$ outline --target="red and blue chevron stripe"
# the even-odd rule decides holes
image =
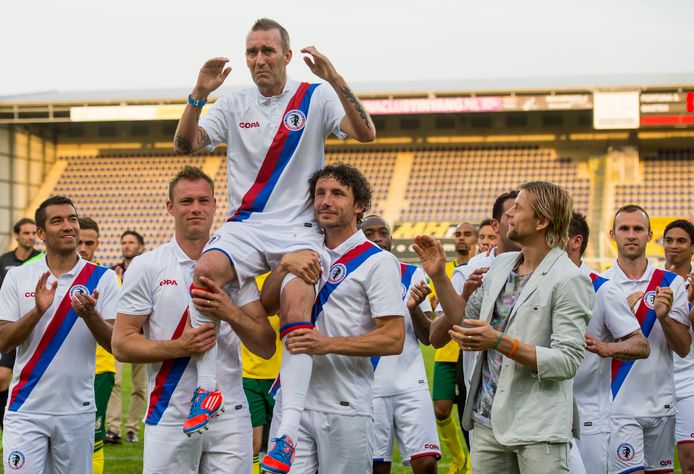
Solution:
[[[30,395],[62,346],[79,317],[72,307],[70,292],[74,286],[84,285],[92,294],[103,274],[109,269],[87,262],[75,279],[63,298],[47,327],[34,353],[21,371],[17,385],[13,388],[8,409],[10,411],[18,411]]]
[[[609,280],[593,272],[592,271],[589,275],[592,281],[593,286],[594,288],[594,292],[597,293],[601,286]]]
[[[655,310],[650,308],[646,305],[645,300],[649,292],[654,291],[658,287],[667,287],[671,285],[677,275],[674,273],[656,268],[645,291],[638,309],[635,315],[641,327],[642,332],[647,339],[657,319]],[[613,397],[616,397],[628,374],[636,361],[624,361],[613,359],[611,367],[612,375],[612,382],[611,386]]]
[[[312,317],[312,323],[315,324],[318,318],[323,311],[323,307],[328,301],[331,295],[340,284],[344,280],[370,257],[382,251],[384,251],[371,242],[365,242],[351,249],[333,264],[331,268],[342,263],[346,268],[345,275],[340,281],[333,283],[329,281],[325,284],[319,293],[313,308]]]
[[[403,263],[400,263],[401,271],[401,283],[405,291],[402,297],[404,301],[407,301],[408,295],[408,290],[412,282],[412,279],[417,268],[415,265],[411,265]],[[375,370],[380,360],[380,356],[371,356],[370,360],[373,368]]]
[[[263,211],[281,175],[296,151],[305,127],[298,130],[290,130],[281,122],[253,184],[243,197],[240,207],[229,217],[227,221],[244,221],[254,213]],[[289,111],[297,109],[301,110],[308,121],[308,113],[313,92],[319,84],[301,83],[294,95],[290,100],[284,113],[283,118]]]
[[[148,408],[145,423],[149,425],[157,425],[161,419],[182,376],[191,358],[189,357],[182,357],[174,359],[168,359],[163,362],[155,378],[155,386],[150,395]],[[172,336],[171,340],[179,339],[182,334],[188,318],[188,309],[187,306]]]

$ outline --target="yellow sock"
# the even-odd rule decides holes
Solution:
[[[462,465],[465,463],[466,455],[463,449],[464,442],[461,441],[458,431],[459,431],[452,418],[450,417],[444,420],[436,420],[438,430],[442,445],[444,446],[452,458],[452,461]]]
[[[255,454],[253,457],[253,463],[252,470],[252,474],[260,474],[259,457],[259,455]]]
[[[104,468],[104,458],[103,441],[96,441],[93,454],[93,474],[103,474]]]

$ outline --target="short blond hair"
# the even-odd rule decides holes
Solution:
[[[545,237],[547,245],[551,248],[558,247],[565,248],[568,242],[569,237],[568,232],[571,220],[573,209],[573,198],[570,192],[562,186],[546,181],[530,181],[521,185],[519,189],[525,191],[528,196],[529,204],[536,217],[546,219],[549,223],[546,229]]]

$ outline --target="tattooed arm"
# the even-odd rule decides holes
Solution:
[[[210,140],[205,130],[198,126],[198,123],[202,109],[201,107],[195,107],[188,103],[178,124],[174,138],[174,153],[186,155],[196,152],[210,144]],[[207,60],[200,70],[197,83],[191,94],[192,99],[206,101],[210,93],[217,89],[224,81],[231,71],[230,67],[224,68],[229,59],[219,57]]]
[[[346,114],[341,124],[341,130],[351,137],[362,143],[374,141],[376,137],[376,131],[371,118],[362,105],[356,96],[351,90],[342,76],[339,75],[327,57],[322,54],[312,45],[301,50],[302,53],[308,54],[312,57],[304,57],[305,62],[314,74],[330,83],[335,90],[341,102]]]

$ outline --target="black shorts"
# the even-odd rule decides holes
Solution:
[[[0,367],[4,367],[12,370],[14,366],[16,354],[16,350],[15,349],[1,354],[0,359]]]

